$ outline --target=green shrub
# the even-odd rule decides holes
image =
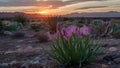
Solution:
[[[113,31],[116,32],[120,30],[120,24],[118,23],[116,23],[113,28]]]
[[[16,31],[20,26],[16,23],[12,24],[8,26],[6,26],[5,25],[4,30],[9,31]]]

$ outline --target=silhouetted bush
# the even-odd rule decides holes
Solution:
[[[0,18],[0,32],[3,28],[2,21]]]
[[[23,15],[18,15],[14,17],[14,21],[17,21],[18,23],[22,23],[22,25],[26,25],[28,21],[27,17]]]
[[[39,24],[32,24],[31,27],[31,29],[35,31],[39,31],[41,29],[41,25]]]
[[[0,36],[3,35],[3,29],[4,27],[2,23],[2,20],[0,18]]]

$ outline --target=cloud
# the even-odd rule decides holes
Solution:
[[[54,8],[55,8],[63,6],[72,4],[80,2],[91,1],[106,1],[104,0],[0,0],[0,6],[7,6],[5,7],[10,6],[48,6],[52,5],[53,7]]]
[[[41,0],[43,1],[39,0],[41,1],[37,0],[38,1],[34,0],[13,0],[9,1],[9,0],[4,1],[0,0],[0,7],[11,7],[16,6],[14,7],[25,6],[41,6],[45,7],[52,6],[51,8],[55,9],[56,8],[70,4],[72,4],[71,1],[65,0],[62,1],[58,0],[53,0],[55,1],[51,0],[45,1]]]
[[[107,6],[92,6],[88,7],[84,7],[75,9],[76,10],[83,9],[87,9],[96,8],[100,8],[109,7]]]
[[[102,3],[109,1],[112,1],[110,0],[0,0],[0,11],[14,11],[29,12],[36,12],[40,11],[49,10],[50,13],[51,11],[51,13],[59,11],[58,13],[61,12],[67,13],[70,12],[80,12],[77,10],[81,9],[97,8],[102,8],[106,6],[107,4],[106,5],[102,5]],[[100,6],[101,7],[96,7],[96,6]],[[21,8],[26,7],[23,9]],[[74,10],[75,8],[76,10]],[[93,7],[90,7],[91,6]],[[1,8],[2,7],[4,8]]]

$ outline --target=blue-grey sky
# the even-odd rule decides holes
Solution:
[[[84,12],[101,12],[116,11],[120,11],[120,0],[0,0],[0,12],[21,12],[34,13],[49,14],[65,14],[79,12],[79,13]]]

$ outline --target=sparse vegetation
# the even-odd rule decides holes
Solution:
[[[14,17],[14,21],[15,21],[22,24],[22,25],[26,25],[28,21],[27,17],[23,15],[18,15]]]
[[[4,29],[4,30],[9,31],[15,31],[19,28],[21,27],[16,23],[13,23],[13,24],[5,26]]]
[[[0,18],[0,32],[3,28],[2,21]]]
[[[69,68],[69,67],[78,68],[90,65],[92,65],[88,63],[96,63],[96,60],[98,61],[96,56],[99,54],[100,58],[101,56],[103,57],[99,52],[100,47],[99,43],[96,42],[96,40],[98,41],[100,38],[105,40],[111,38],[115,40],[118,39],[119,41],[120,37],[120,25],[118,21],[109,19],[99,19],[81,18],[77,17],[73,18],[59,17],[46,17],[39,19],[32,19],[36,21],[32,22],[31,21],[29,25],[29,21],[28,23],[29,28],[23,26],[25,26],[27,22],[24,17],[25,16],[18,16],[17,18],[16,16],[16,21],[14,17],[13,20],[8,20],[6,21],[5,19],[1,21],[0,20],[0,34],[4,34],[3,38],[7,40],[7,41],[2,44],[0,43],[1,47],[2,45],[6,45],[6,47],[8,47],[7,44],[3,44],[5,43],[9,40],[10,45],[9,46],[13,46],[10,44],[15,44],[14,48],[15,46],[14,50],[16,49],[17,49],[16,52],[20,52],[20,53],[29,51],[32,54],[36,54],[37,51],[38,53],[37,54],[41,54],[41,50],[43,52],[42,48],[40,47],[45,47],[46,50],[50,52],[49,57],[53,59],[53,58],[59,62],[58,67]],[[85,27],[85,29],[88,27],[93,30],[91,34],[86,36],[81,34],[82,32],[78,32],[70,34],[68,32],[74,30],[74,28],[70,26],[74,26],[78,28],[79,29],[75,29],[75,31],[80,30],[79,28]],[[50,33],[52,38],[48,38],[46,35],[47,30]],[[105,55],[109,52],[107,50],[110,50],[108,45],[105,50],[105,51],[104,55]],[[52,46],[50,45],[52,42],[53,39],[53,43],[54,42]],[[103,42],[100,43],[107,43],[102,40]],[[18,58],[23,60],[24,58],[19,58],[18,56]],[[5,60],[3,59],[3,61],[9,61],[5,59]],[[28,48],[24,48],[24,47],[29,46]],[[112,45],[112,42],[108,42]],[[36,51],[34,53],[30,51]],[[83,32],[87,30],[85,30],[83,29]],[[69,30],[64,30],[64,29],[68,29]],[[59,35],[59,31],[61,32]],[[104,64],[104,63],[100,61],[100,62]],[[1,22],[4,22],[4,24],[2,23]],[[9,58],[12,56],[10,55],[11,56],[7,58]],[[40,22],[37,21],[40,20]],[[80,36],[77,35],[80,34]],[[71,37],[68,36],[71,35]],[[22,48],[24,49],[22,50],[21,50]],[[30,56],[33,57],[33,55]],[[38,45],[37,47],[35,46]],[[95,61],[92,60],[94,60],[95,58]],[[2,38],[2,36],[0,37]],[[1,39],[0,41],[1,43]],[[13,41],[14,39],[14,43]],[[12,52],[11,50],[10,52]],[[12,51],[14,52],[16,51]],[[19,56],[21,57],[21,55]],[[0,59],[1,61],[1,57]],[[100,60],[102,60],[101,58]],[[84,26],[85,25],[87,26]],[[92,41],[94,42],[91,42]],[[96,46],[95,44],[96,43]],[[21,46],[22,45],[24,46]],[[2,47],[1,48],[2,50]],[[11,48],[13,49],[12,47]],[[50,48],[51,47],[53,48]],[[37,49],[34,49],[35,48]]]
[[[89,63],[95,59],[95,57],[99,54],[101,49],[99,44],[98,43],[92,44],[94,43],[90,41],[93,40],[89,37],[91,29],[90,31],[90,28],[84,25],[83,27],[79,28],[77,26],[71,25],[73,26],[70,26],[66,28],[62,28],[62,30],[60,30],[56,29],[58,30],[56,34],[55,32],[55,37],[53,36],[54,37],[50,36],[53,38],[56,38],[53,41],[52,45],[51,46],[51,50],[52,48],[51,52],[48,52],[48,53],[52,58],[56,59],[59,63],[63,65],[63,68],[80,68]],[[49,33],[48,36],[49,37],[50,37]]]
[[[39,31],[41,29],[41,25],[39,24],[32,24],[31,27],[31,29],[35,31]]]

